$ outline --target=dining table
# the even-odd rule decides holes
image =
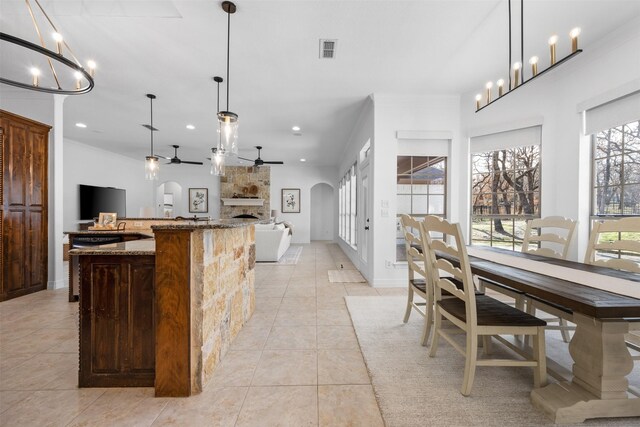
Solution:
[[[478,277],[487,279],[523,293],[526,297],[533,298],[559,308],[569,314],[576,328],[568,347],[573,362],[571,379],[552,383],[531,392],[532,405],[544,411],[555,423],[577,423],[591,418],[640,416],[640,399],[629,392],[628,376],[634,368],[634,362],[625,341],[625,336],[633,325],[640,321],[640,275],[608,268],[495,248],[479,246],[469,246],[467,250],[472,273]]]

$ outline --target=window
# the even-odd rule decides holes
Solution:
[[[593,219],[606,216],[640,216],[640,121],[634,121],[624,125],[604,130],[593,135],[593,180],[592,211]],[[640,242],[640,233],[614,233],[605,233],[600,236],[600,241],[635,240]],[[598,251],[598,257],[607,257],[631,259],[638,262],[638,256],[631,252],[617,251]]]
[[[407,214],[416,217],[422,217],[430,215],[446,216],[446,157],[438,156],[397,156],[397,180],[396,201],[397,210],[396,261],[406,261],[405,244],[400,223],[400,215]]]
[[[339,184],[339,237],[350,245],[355,248],[357,241],[357,231],[356,227],[357,215],[357,191],[356,164],[354,163],[341,180]]]
[[[493,246],[520,251],[526,227],[526,220],[540,216],[540,148],[537,144],[472,154],[472,244]]]
[[[602,131],[594,135],[593,193],[592,202],[592,212],[594,216],[616,215],[635,216],[640,215],[640,121],[635,121],[627,124]]]

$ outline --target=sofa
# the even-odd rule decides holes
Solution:
[[[261,262],[277,262],[289,247],[291,242],[291,229],[282,224],[255,224],[255,239],[256,261]]]

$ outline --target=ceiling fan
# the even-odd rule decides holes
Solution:
[[[199,165],[203,165],[203,162],[190,161],[182,160],[177,156],[177,150],[179,147],[179,145],[171,145],[174,149],[174,157],[157,156],[171,161],[170,162],[166,164],[188,164]]]
[[[283,161],[265,161],[261,159],[260,154],[262,147],[263,146],[255,146],[255,147],[258,151],[258,156],[255,160],[239,157],[237,158],[244,160],[254,162],[254,166],[261,166],[265,164],[284,164]]]

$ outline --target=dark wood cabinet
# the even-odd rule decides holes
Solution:
[[[6,300],[41,290],[46,289],[48,272],[48,217],[47,200],[48,184],[48,137],[50,126],[0,110],[0,228],[1,232],[0,247],[0,258],[2,274],[0,281],[0,301]]]
[[[154,386],[155,372],[155,316],[154,312],[155,256],[129,255],[81,255],[80,260],[80,281],[81,285],[80,312],[80,358],[79,387],[118,387],[131,386],[135,387]]]

